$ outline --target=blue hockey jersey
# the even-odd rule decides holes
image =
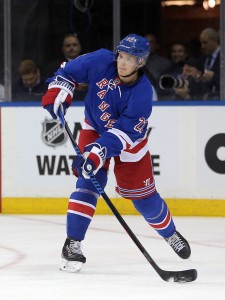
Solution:
[[[88,92],[85,99],[85,122],[98,133],[100,134],[100,138],[96,142],[107,148],[107,157],[120,155],[121,161],[137,161],[141,159],[147,151],[147,125],[152,109],[152,95],[153,93],[151,84],[147,77],[143,74],[133,85],[125,85],[119,80],[115,63],[115,54],[111,51],[103,49],[83,55],[71,61],[64,64],[54,75],[49,82],[53,81],[57,75],[79,83],[88,82]]]

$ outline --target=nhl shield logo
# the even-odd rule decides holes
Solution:
[[[46,119],[42,124],[43,128],[42,135],[43,140],[48,146],[52,146],[53,147],[61,145],[65,143],[67,139],[67,135],[66,135],[62,125],[61,122],[53,119],[52,120],[48,120]]]

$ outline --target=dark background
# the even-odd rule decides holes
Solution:
[[[34,60],[42,70],[47,62],[53,61],[61,57],[61,45],[62,39],[65,33],[77,33],[82,45],[83,53],[92,51],[101,48],[113,49],[113,0],[79,0],[80,5],[88,4],[88,9],[84,12],[79,11],[74,4],[75,0],[11,0],[12,28],[12,75],[16,75],[18,64],[21,60],[30,58]],[[121,0],[121,38],[130,33],[135,33],[143,35],[147,33],[153,33],[157,35],[161,46],[160,48],[161,54],[168,56],[169,45],[175,41],[186,42],[198,40],[201,30],[207,27],[213,27],[219,30],[219,6],[209,10],[205,11],[202,6],[202,1],[198,1],[197,5],[177,7],[179,6],[161,7],[161,0]],[[0,37],[1,45],[3,45],[3,0],[0,0]],[[1,73],[3,68],[4,47],[0,47],[0,55]]]
[[[113,16],[113,0],[101,0],[89,1],[90,7],[86,12],[81,12],[74,6],[74,2],[70,0],[27,0],[19,1],[14,0],[12,3],[12,26],[13,58],[14,62],[27,58],[34,59],[39,65],[43,65],[44,63],[58,58],[61,54],[60,50],[62,39],[65,33],[73,32],[78,34],[82,44],[83,52],[87,52],[103,48],[112,49],[113,28],[112,24]],[[145,34],[147,30],[159,34],[161,21],[161,1],[155,0],[137,1],[121,1],[121,37],[133,32]],[[80,3],[85,3],[85,1],[80,0]]]

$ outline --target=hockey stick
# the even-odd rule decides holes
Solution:
[[[107,195],[101,187],[93,174],[91,172],[90,178],[95,187],[99,193],[103,198],[111,210],[122,226],[136,245],[142,253],[158,274],[162,279],[166,281],[177,282],[182,282],[182,283],[194,281],[197,277],[197,270],[193,269],[186,270],[180,271],[167,271],[160,268],[151,257],[132,231],[127,224],[115,207]],[[82,155],[82,154],[76,142],[73,137],[72,133],[60,109],[59,108],[58,114],[62,124],[66,131],[77,155]]]

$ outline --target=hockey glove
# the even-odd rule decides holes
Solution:
[[[57,115],[59,107],[61,107],[61,109],[64,115],[65,115],[67,109],[70,105],[72,101],[73,93],[75,88],[75,84],[72,82],[63,77],[59,76],[54,80],[54,81],[49,84],[48,90],[42,98],[42,105],[51,115],[53,119],[57,119],[58,115]]]
[[[107,153],[106,147],[101,147],[101,145],[97,143],[92,143],[85,147],[84,157],[80,156],[82,155],[77,155],[74,160],[72,164],[72,169],[77,171],[78,175],[88,179],[90,178],[89,174],[92,172],[95,175],[98,171],[104,164],[106,159],[106,151]]]
[[[81,176],[79,177],[84,177],[82,173],[83,171],[82,167],[85,161],[85,160],[83,156],[84,155],[76,155],[73,161],[72,165],[72,169],[73,173],[76,177]]]

